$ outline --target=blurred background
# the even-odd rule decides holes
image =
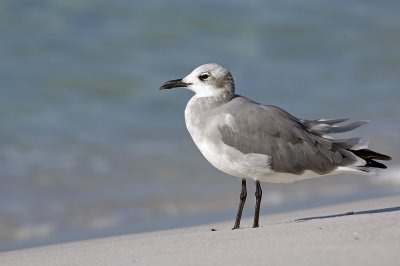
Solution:
[[[87,238],[164,229],[234,219],[240,192],[240,180],[217,171],[204,159],[193,143],[185,128],[183,110],[192,93],[182,90],[158,91],[160,84],[167,80],[183,77],[200,64],[215,62],[229,68],[235,77],[237,92],[262,103],[278,105],[300,118],[347,118],[372,120],[369,124],[351,133],[369,139],[371,148],[394,157],[388,170],[379,176],[331,176],[287,185],[263,184],[264,195],[262,209],[264,214],[400,193],[400,108],[400,38],[399,1],[367,1],[271,0],[200,1],[58,0],[1,0],[0,8],[0,251]],[[244,215],[253,216],[253,197],[249,197]],[[253,184],[249,183],[249,196],[254,194]]]

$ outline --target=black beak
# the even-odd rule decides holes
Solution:
[[[166,82],[161,85],[159,89],[161,90],[166,89],[170,89],[180,87],[187,87],[192,84],[190,83],[186,83],[181,80],[183,79],[177,79],[175,80],[171,80]]]

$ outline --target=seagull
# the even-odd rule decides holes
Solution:
[[[272,105],[263,105],[235,93],[235,86],[232,74],[225,68],[217,64],[212,63],[199,66],[184,78],[167,81],[161,85],[160,90],[176,88],[186,88],[196,93],[189,101],[185,109],[185,120],[186,126],[195,144],[206,159],[216,168],[227,174],[241,178],[241,189],[239,206],[233,229],[239,229],[242,213],[247,196],[246,179],[254,180],[256,187],[255,196],[256,200],[253,227],[259,227],[259,215],[262,193],[260,182],[281,183],[289,183],[321,176],[347,172],[358,174],[365,174],[372,173],[378,168],[388,168],[377,160],[391,160],[391,157],[368,149],[368,143],[360,138],[334,139],[330,134],[350,131],[364,125],[368,121],[358,121],[346,124],[341,124],[349,119],[319,119],[315,120],[299,119],[280,108]]]

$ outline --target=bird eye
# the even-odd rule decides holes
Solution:
[[[199,79],[202,81],[203,81],[209,78],[210,75],[207,73],[203,73],[199,75]]]

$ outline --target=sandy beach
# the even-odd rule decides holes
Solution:
[[[257,229],[250,228],[252,221],[246,218],[242,222],[243,229],[231,231],[232,221],[180,229],[81,241],[29,249],[0,253],[0,265],[268,265],[400,265],[400,196],[349,203],[261,217],[261,227]]]

